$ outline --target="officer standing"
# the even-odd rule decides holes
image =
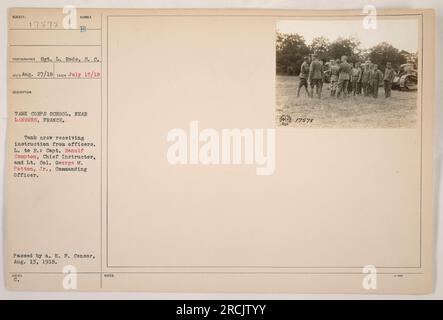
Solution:
[[[309,73],[309,80],[311,88],[311,98],[313,97],[314,91],[314,86],[318,98],[321,98],[321,93],[323,82],[323,65],[318,59],[316,54],[313,55],[313,60],[311,63]]]
[[[387,62],[383,79],[385,95],[385,98],[389,98],[391,95],[392,82],[393,82],[395,76],[395,72],[393,68],[392,67],[391,62]]]
[[[308,86],[309,68],[310,70],[309,63],[309,58],[310,57],[306,56],[304,57],[304,61],[301,66],[299,77],[299,84],[297,93],[297,97],[299,97],[301,88],[304,87],[309,98],[310,94],[309,91]]]
[[[378,98],[378,94],[379,86],[383,80],[384,75],[383,74],[378,68],[378,64],[374,64],[374,68],[372,73],[371,75],[371,79],[372,93],[374,98]]]
[[[370,92],[370,76],[371,72],[369,67],[369,63],[365,63],[364,66],[364,68],[361,77],[361,82],[364,96],[369,96]]]
[[[359,64],[354,64],[354,66],[351,71],[351,76],[352,90],[354,97],[358,92],[358,83],[360,80],[361,74],[361,70]]]
[[[338,67],[339,60],[330,60],[331,67],[330,68],[331,76],[330,74],[331,89],[331,93],[330,91],[331,96],[335,96],[336,94],[338,81],[339,73],[339,65]]]
[[[340,97],[340,94],[343,92],[344,99],[345,97],[346,99],[348,90],[349,82],[351,78],[351,65],[347,62],[347,58],[346,56],[342,56],[341,60],[342,60],[341,64],[339,66],[339,71],[338,90],[337,97]]]

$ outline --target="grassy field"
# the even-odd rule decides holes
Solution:
[[[282,115],[290,115],[292,120],[287,126],[300,127],[326,127],[349,128],[408,128],[415,127],[417,119],[417,92],[405,92],[396,90],[392,90],[391,98],[387,99],[384,96],[384,91],[382,87],[379,90],[379,97],[376,99],[372,97],[356,96],[349,95],[347,99],[330,97],[330,84],[323,84],[322,99],[307,97],[306,92],[303,87],[297,99],[298,77],[292,76],[277,76],[276,83],[276,106],[277,104],[276,117],[277,125],[281,125],[279,120]],[[312,122],[306,121],[306,119],[312,119]]]

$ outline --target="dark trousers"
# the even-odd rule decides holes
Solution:
[[[378,98],[379,84],[379,82],[377,81],[373,81],[372,84],[372,94],[374,98]]]
[[[343,96],[346,97],[348,92],[348,90],[349,80],[345,80],[341,79],[341,81],[339,78],[338,84],[338,88],[337,97],[339,97],[343,91]]]
[[[384,85],[385,97],[388,98],[392,95],[391,94],[392,82],[387,80],[384,81]]]
[[[361,94],[362,92],[362,83],[363,82],[359,81],[357,83],[357,94]]]
[[[319,99],[321,96],[321,94],[323,83],[322,79],[313,79],[310,81],[311,91],[311,97],[313,97],[314,93],[314,88],[315,86],[315,91]]]
[[[358,83],[356,79],[354,80],[352,80],[352,89],[353,95],[356,95],[358,93],[357,90],[358,88],[357,87]]]
[[[369,96],[370,92],[370,86],[369,82],[362,82],[362,84],[363,92],[364,96]]]

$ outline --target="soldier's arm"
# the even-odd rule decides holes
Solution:
[[[312,76],[313,70],[313,63],[311,63],[309,68],[309,72],[308,81],[310,81]]]

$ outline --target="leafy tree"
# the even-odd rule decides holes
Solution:
[[[369,51],[369,58],[371,62],[377,64],[381,70],[384,70],[387,62],[391,62],[394,69],[398,69],[400,65],[407,62],[407,59],[405,55],[401,53],[398,49],[389,44],[385,42],[383,42],[373,47]]]
[[[336,41],[332,42],[329,48],[329,54],[332,59],[339,59],[343,56],[348,56],[348,62],[355,62],[360,61],[360,50],[359,48],[360,44],[359,40],[352,37],[346,38],[339,37]]]
[[[330,56],[329,51],[330,44],[329,40],[324,37],[317,37],[313,39],[311,44],[309,48],[312,53],[316,54],[319,60],[326,61],[330,60]]]
[[[276,65],[278,74],[284,74],[295,75],[299,73],[301,64],[302,64],[304,56],[309,55],[310,51],[306,44],[304,39],[301,35],[297,34],[286,34],[278,33],[276,41]]]
[[[331,43],[326,37],[320,37],[314,38],[311,44],[307,46],[304,37],[298,34],[289,34],[277,33],[276,46],[276,65],[278,74],[293,75],[298,75],[300,71],[300,67],[303,61],[303,57],[316,53],[319,59],[325,61],[332,59],[339,59],[344,55],[348,56],[348,62],[362,62],[368,60],[379,65],[380,70],[384,70],[386,63],[390,61],[396,70],[402,64],[408,62],[413,62],[417,65],[417,53],[412,53],[402,50],[401,51],[389,44],[384,42],[377,45],[371,48],[363,50],[360,47],[360,41],[354,37],[344,38],[341,37]]]

